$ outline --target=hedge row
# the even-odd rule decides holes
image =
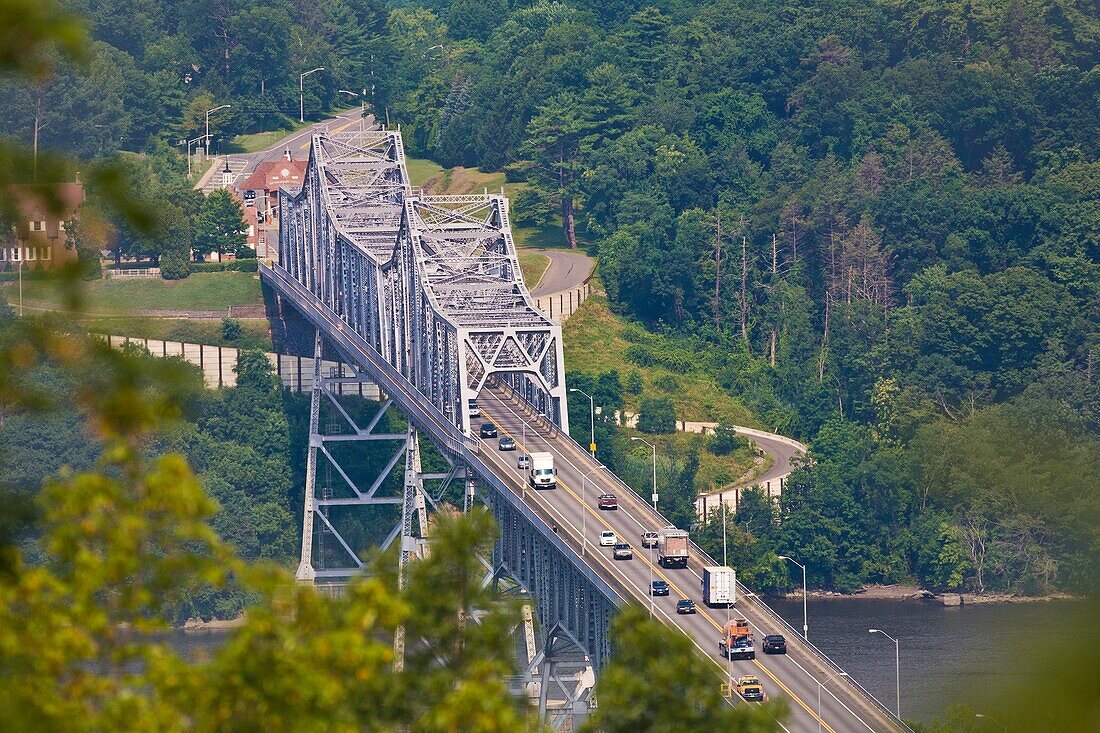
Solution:
[[[193,262],[189,263],[189,268],[192,273],[201,272],[216,272],[225,271],[248,272],[257,272],[258,268],[258,259],[238,259],[236,260],[221,262]]]

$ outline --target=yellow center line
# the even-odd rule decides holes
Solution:
[[[836,733],[834,729],[826,722],[818,716],[816,712],[758,660],[753,658],[752,663],[761,670],[802,707],[830,733]],[[593,510],[581,500],[580,496],[563,481],[559,478],[556,483],[567,491],[581,506],[582,510],[589,513],[600,523],[618,536],[617,530],[609,524],[599,512]],[[663,569],[649,561],[644,552],[640,553],[644,563],[663,579],[684,598],[691,597],[664,573]],[[524,451],[529,453],[525,445],[501,425],[497,424],[498,430],[513,439]],[[721,631],[723,627],[719,624],[706,611],[700,611],[700,615],[710,623],[716,630]]]

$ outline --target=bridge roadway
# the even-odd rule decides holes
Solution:
[[[499,452],[496,439],[484,440],[479,454],[499,478],[511,477],[510,486],[530,505],[559,525],[559,535],[582,554],[612,585],[655,613],[662,622],[677,627],[690,638],[702,654],[716,663],[716,685],[726,678],[727,668],[734,678],[744,674],[758,674],[770,698],[787,697],[790,710],[782,730],[798,733],[823,730],[835,733],[900,730],[900,726],[866,700],[835,668],[830,668],[803,644],[798,636],[767,612],[755,597],[746,597],[747,589],[739,586],[737,606],[728,613],[747,618],[755,633],[758,650],[757,659],[728,661],[718,651],[719,633],[727,618],[727,609],[709,609],[701,603],[702,552],[694,544],[688,569],[664,569],[656,563],[652,549],[642,549],[640,533],[663,526],[648,503],[604,470],[579,445],[523,410],[505,387],[489,385],[477,398],[483,421],[495,423],[501,434],[514,437],[520,449],[516,452]],[[558,474],[558,489],[538,491],[531,489],[515,462],[519,453],[543,451],[553,453]],[[611,548],[598,546],[600,532],[611,529],[634,549],[634,560],[614,561]],[[781,632],[788,641],[788,655],[764,655],[758,651],[763,635]],[[653,578],[664,578],[672,588],[670,596],[651,598],[647,592]],[[692,598],[698,605],[697,615],[677,615],[675,608],[679,598]],[[598,510],[597,496],[605,492],[618,496],[619,510]],[[818,718],[819,681],[824,682]]]

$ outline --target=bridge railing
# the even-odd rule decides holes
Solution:
[[[737,581],[737,586],[742,595],[752,594],[752,603],[774,622],[784,629],[831,671],[838,675],[843,674],[848,683],[874,704],[877,709],[906,731],[913,731],[906,723],[823,652],[807,640],[802,638],[801,633],[743,584]],[[660,524],[656,526],[669,526],[673,524],[644,500],[639,502]],[[638,494],[611,470],[603,472],[623,491],[628,492],[627,496]],[[711,566],[717,566],[717,562],[692,541],[691,546],[697,558]],[[555,429],[551,423],[550,427],[582,453],[588,453],[588,449],[581,445],[571,436]],[[505,384],[521,404],[526,406],[526,401],[509,385]],[[544,425],[549,422],[540,414],[532,417],[540,420]]]

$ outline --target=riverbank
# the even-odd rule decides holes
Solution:
[[[190,618],[183,625],[180,630],[188,633],[193,632],[222,631],[235,629],[241,627],[245,621],[245,617],[243,614],[233,619],[212,619],[209,621],[204,621],[199,618]]]
[[[1079,596],[1058,592],[1037,596],[1028,596],[1000,593],[960,593],[937,594],[911,584],[892,584],[890,585],[868,585],[851,594],[832,591],[812,590],[807,594],[809,598],[821,600],[875,600],[898,601],[921,601],[952,606],[965,605],[1008,604],[1032,603],[1071,600],[1080,600]],[[801,600],[802,592],[798,589],[780,597],[787,601]]]

